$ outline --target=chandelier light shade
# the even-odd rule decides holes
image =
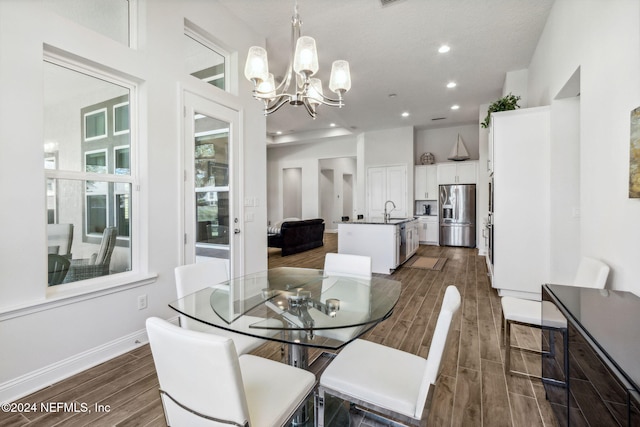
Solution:
[[[338,60],[333,62],[329,86],[330,90],[336,93],[343,93],[349,91],[351,87],[351,80],[350,76],[349,63],[344,60]]]
[[[250,80],[256,82],[261,82],[267,80],[269,75],[268,64],[268,58],[266,50],[263,48],[258,46],[254,46],[249,49],[247,60],[245,66],[245,77]]]
[[[269,73],[267,79],[261,82],[258,86],[258,92],[261,99],[271,100],[275,98],[276,94],[276,90],[275,81],[273,74]]]
[[[245,77],[254,84],[253,94],[254,98],[264,103],[264,112],[265,116],[273,113],[287,103],[294,106],[303,105],[311,117],[315,119],[317,114],[316,109],[318,105],[325,105],[340,108],[344,106],[342,95],[351,89],[351,81],[349,63],[344,60],[338,60],[333,62],[329,84],[329,89],[337,95],[337,99],[328,98],[324,94],[321,80],[317,78],[312,78],[319,70],[318,57],[315,38],[307,36],[301,36],[301,23],[296,2],[292,22],[292,45],[296,49],[291,49],[292,55],[282,81],[276,86],[274,75],[269,73],[268,56],[265,49],[256,45],[249,49],[245,66]]]
[[[294,57],[293,68],[296,73],[309,77],[317,73],[319,67],[318,64],[318,58],[315,40],[311,37],[303,36],[297,39]]]
[[[309,83],[309,88],[308,92],[309,96],[309,102],[313,105],[320,105],[322,102],[323,92],[322,83],[320,79],[316,78],[311,78]]]

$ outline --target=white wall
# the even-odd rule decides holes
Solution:
[[[38,2],[0,1],[0,114],[0,193],[4,209],[0,209],[2,236],[0,250],[0,341],[3,349],[0,367],[0,401],[10,400],[139,345],[135,340],[144,340],[144,321],[148,316],[172,317],[176,314],[166,305],[176,298],[172,269],[180,263],[182,182],[180,158],[181,130],[180,88],[185,88],[213,98],[240,111],[243,122],[241,132],[245,142],[242,157],[244,198],[256,199],[258,205],[243,208],[254,213],[254,221],[244,224],[243,236],[249,244],[244,245],[245,272],[266,270],[266,149],[264,145],[266,126],[259,104],[251,98],[249,83],[243,78],[238,66],[233,67],[238,96],[222,92],[205,83],[186,75],[182,61],[184,22],[187,18],[219,39],[237,57],[243,57],[249,46],[265,42],[235,18],[214,4],[197,0],[162,2],[139,0],[140,46],[136,49],[131,49],[58,16],[45,12]],[[46,303],[46,219],[43,162],[43,74],[42,70],[43,44],[48,44],[99,64],[104,63],[139,80],[141,135],[143,145],[141,166],[142,208],[137,214],[143,218],[138,244],[142,247],[143,277],[158,277],[154,280],[141,280],[136,288],[113,288],[108,292]],[[148,294],[148,309],[137,310],[137,295]]]
[[[640,200],[628,198],[630,111],[640,104],[640,3],[636,0],[564,0],[555,2],[529,68],[529,106],[548,105],[577,69],[581,69],[580,162],[581,254],[602,259],[612,267],[609,284],[614,289],[629,290],[640,295],[640,250],[638,244],[640,240]]]
[[[354,183],[355,182],[357,173],[355,156],[353,157],[348,157],[328,159],[319,159],[319,166],[321,171],[320,178],[322,180],[324,175],[331,171],[332,180],[323,188],[322,181],[319,190],[319,199],[321,215],[325,220],[325,230],[337,230],[337,224],[341,219],[342,216],[348,216],[355,219],[357,212],[355,208],[355,187],[351,192],[345,189],[344,179],[344,175],[351,175]],[[344,212],[344,206],[350,205],[344,201],[345,197],[350,197],[352,208],[350,212]]]
[[[302,168],[302,218],[316,218],[320,216],[319,195],[320,172],[319,159],[350,157],[356,157],[356,136],[343,136],[328,139],[321,139],[304,144],[281,146],[270,146],[267,151],[268,212],[267,219],[272,224],[284,218],[282,203],[283,199],[282,176],[283,170],[289,168]],[[342,180],[335,175],[334,182]]]
[[[301,218],[302,212],[302,203],[301,184],[302,172],[301,168],[288,168],[283,170],[283,218]]]
[[[521,98],[518,102],[519,108],[526,108],[528,105],[528,91],[527,87],[528,81],[528,69],[520,70],[507,72],[505,78],[502,95],[506,96],[511,93],[516,96],[520,96]]]
[[[579,112],[580,104],[580,99],[575,97],[553,101],[551,107],[550,133],[551,137],[550,152],[550,180],[551,184],[549,217],[550,223],[550,282],[555,283],[572,283],[579,263],[580,253],[580,216],[579,212],[580,202],[580,116]],[[537,207],[533,206],[534,212]]]
[[[416,130],[415,135],[415,164],[420,164],[420,156],[426,152],[430,152],[434,155],[436,163],[441,162],[449,162],[448,157],[454,145],[457,141],[458,133],[462,137],[471,159],[475,160],[479,159],[479,145],[478,122],[470,125],[431,129]]]

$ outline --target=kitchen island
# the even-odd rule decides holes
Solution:
[[[411,257],[416,251],[418,247],[418,220],[414,218],[402,218],[400,219],[391,219],[387,221],[373,219],[343,222],[338,224],[338,253],[370,256],[372,263],[372,273],[390,274],[399,266]]]

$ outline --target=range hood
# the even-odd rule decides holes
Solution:
[[[457,142],[455,143],[451,152],[448,157],[449,160],[460,161],[469,159],[470,157],[463,140],[459,133],[458,135]]]

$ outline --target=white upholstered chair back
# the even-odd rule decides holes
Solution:
[[[212,258],[212,259],[192,264],[176,267],[174,271],[176,284],[177,297],[180,299],[188,295],[196,292],[206,287],[215,285],[229,280],[229,265],[228,260],[224,259]],[[195,321],[181,314],[180,321],[181,326],[191,329],[198,329],[192,325],[198,321]]]
[[[191,294],[208,286],[211,286],[229,280],[229,264],[227,259],[212,258],[212,259],[192,264],[180,266],[175,268],[176,289],[178,298],[182,298],[187,295]]]
[[[441,308],[431,342],[427,359],[427,363],[416,406],[416,411],[415,418],[420,420],[426,401],[430,386],[435,384],[441,369],[442,358],[445,351],[453,317],[459,308],[461,303],[461,297],[456,287],[451,285],[446,288]]]
[[[604,289],[610,269],[610,267],[601,261],[587,257],[583,257],[580,263],[574,280],[572,285],[600,289]]]
[[[224,337],[180,328],[164,320],[152,317],[146,320],[147,331],[160,386],[162,400],[168,426],[214,426],[225,425],[192,413],[190,410],[202,415],[243,425],[249,421],[249,412],[237,353],[232,340]],[[188,410],[179,405],[186,406]]]
[[[371,278],[372,274],[371,267],[371,258],[367,256],[333,253],[327,253],[325,257],[324,269],[324,273],[330,275],[337,275],[362,278]]]

